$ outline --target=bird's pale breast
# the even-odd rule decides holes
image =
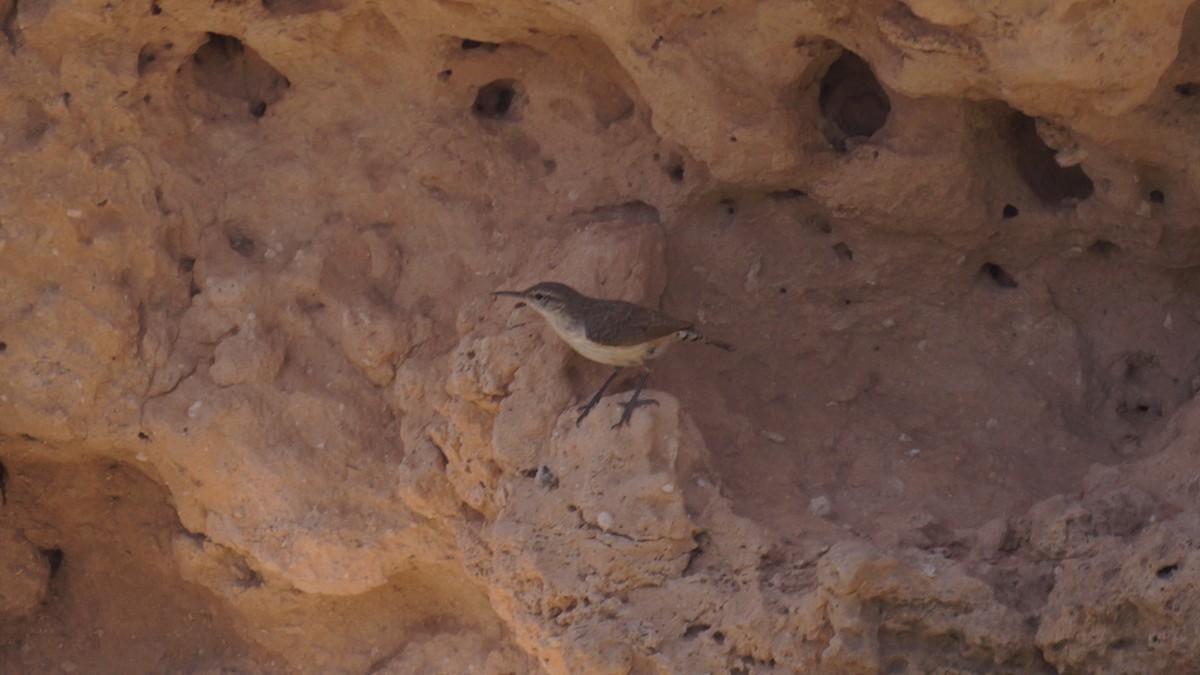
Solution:
[[[552,315],[547,315],[550,324],[557,334],[577,352],[586,358],[599,363],[621,367],[642,365],[660,355],[672,343],[679,339],[676,333],[669,334],[641,344],[617,346],[599,344],[588,340],[582,326],[573,326],[568,322]]]

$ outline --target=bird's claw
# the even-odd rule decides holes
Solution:
[[[658,405],[658,401],[653,399],[630,399],[632,400],[622,402],[624,409],[621,417],[618,422],[610,428],[616,429],[622,426],[628,426],[633,412],[636,408],[648,405]]]

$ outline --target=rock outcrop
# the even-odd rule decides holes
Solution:
[[[1200,8],[1179,0],[905,1],[370,3],[337,0],[0,2],[0,672],[1052,673],[1176,673],[1200,670],[1200,403],[1200,228],[1200,190]],[[614,429],[623,394],[612,394],[580,425],[574,410],[608,374],[562,345],[534,314],[490,293],[553,278],[593,294],[658,306],[738,348],[731,354],[680,344],[655,364],[652,398],[626,428]]]

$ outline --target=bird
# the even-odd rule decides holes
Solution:
[[[642,366],[645,371],[613,429],[628,424],[636,407],[658,403],[653,399],[638,399],[651,374],[650,363],[675,342],[698,342],[731,352],[735,349],[727,343],[707,337],[694,329],[695,324],[675,319],[660,312],[623,301],[588,297],[562,282],[542,281],[522,291],[496,290],[492,295],[516,297],[522,300],[515,307],[527,305],[539,313],[559,337],[578,353],[591,361],[616,367],[614,371],[590,400],[581,407],[576,426],[582,423],[624,367]]]

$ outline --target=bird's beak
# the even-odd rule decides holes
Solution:
[[[524,298],[524,293],[517,291],[496,291],[491,294],[494,296],[508,296],[513,297]],[[514,306],[518,308],[525,306],[526,302],[520,302]]]

